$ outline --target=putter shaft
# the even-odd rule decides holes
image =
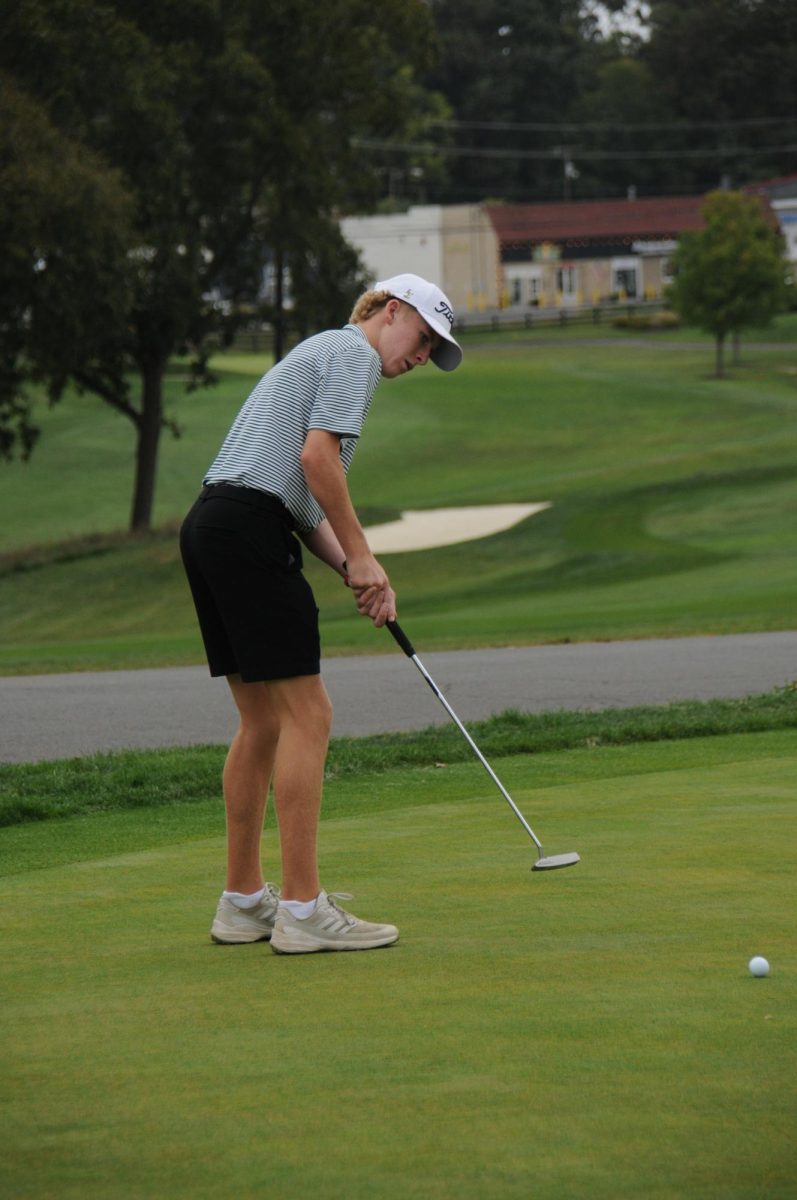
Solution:
[[[512,798],[441,691],[419,658],[408,638],[397,622],[387,622],[387,628],[404,652],[413,662],[437,698],[441,702],[496,785],[538,850],[542,854],[543,848],[539,840]]]

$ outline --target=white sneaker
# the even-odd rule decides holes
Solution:
[[[219,902],[211,929],[211,937],[214,942],[221,944],[232,944],[249,943],[271,939],[280,895],[279,891],[272,883],[266,883],[263,897],[254,907],[246,909],[240,908],[229,899],[222,896]]]
[[[324,951],[366,950],[391,945],[399,938],[398,928],[388,924],[374,924],[358,919],[334,902],[338,899],[352,899],[348,893],[327,893],[322,890],[318,898],[314,912],[305,919],[295,918],[283,905],[278,908],[271,944],[272,950],[278,953],[306,953]]]

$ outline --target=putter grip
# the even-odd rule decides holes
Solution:
[[[415,651],[409,639],[397,622],[387,621],[386,627],[406,655],[411,658],[415,655]]]

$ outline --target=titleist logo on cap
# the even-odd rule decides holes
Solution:
[[[453,325],[454,315],[452,308],[444,301],[442,301],[435,307],[434,311],[440,313],[445,316],[449,323],[449,325]]]

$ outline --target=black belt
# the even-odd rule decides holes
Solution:
[[[292,513],[278,496],[257,489],[221,482],[204,486],[200,494],[201,499],[220,497],[237,501],[253,508],[269,512],[280,517],[295,529],[296,523]]]

